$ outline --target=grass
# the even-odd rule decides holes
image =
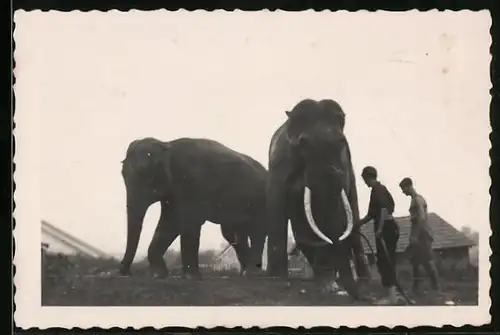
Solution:
[[[99,260],[80,257],[63,257],[47,254],[42,257],[42,305],[63,306],[261,306],[295,306],[358,305],[350,297],[322,291],[321,286],[313,280],[300,278],[290,278],[286,281],[263,277],[257,278],[240,277],[236,271],[215,271],[203,268],[203,280],[197,281],[181,279],[177,272],[172,270],[172,276],[165,279],[151,279],[145,263],[134,264],[133,275],[125,278],[116,274],[117,262],[113,260]],[[462,279],[453,281],[447,280],[443,281],[443,289],[447,299],[451,299],[458,305],[477,305],[477,295],[478,287],[477,280]],[[444,299],[428,296],[415,299],[418,305],[439,305],[444,303]],[[377,283],[373,283],[370,288],[375,298],[382,296],[381,288]],[[403,282],[402,286],[409,287],[409,282]]]

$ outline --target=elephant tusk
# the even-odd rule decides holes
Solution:
[[[342,189],[341,194],[342,201],[346,215],[347,221],[347,227],[344,233],[339,237],[339,241],[341,241],[347,238],[351,233],[353,229],[353,219],[352,210],[348,199],[344,189]]]
[[[306,185],[304,192],[304,208],[307,220],[311,228],[316,235],[320,238],[326,242],[330,244],[334,243],[326,236],[320,231],[316,224],[312,214],[311,205],[311,191]],[[352,216],[351,214],[351,218],[352,220]]]

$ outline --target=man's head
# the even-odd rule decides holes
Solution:
[[[405,195],[410,195],[414,193],[414,191],[413,182],[411,178],[407,177],[404,177],[399,184],[400,187],[402,191]]]
[[[361,175],[365,183],[368,187],[373,187],[374,185],[377,181],[377,171],[374,167],[370,166],[368,166],[364,168]]]

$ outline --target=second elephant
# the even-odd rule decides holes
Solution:
[[[120,270],[122,274],[129,274],[131,265],[136,253],[146,211],[155,202],[161,202],[161,215],[148,251],[148,260],[154,273],[160,276],[166,276],[168,272],[162,256],[175,239],[180,235],[181,241],[181,254],[183,275],[199,277],[198,257],[201,227],[206,220],[221,225],[221,230],[226,240],[231,240],[231,233],[238,243],[234,243],[242,269],[253,270],[261,266],[262,254],[267,233],[265,227],[265,190],[267,171],[262,165],[250,157],[229,148],[216,141],[207,139],[182,138],[167,142],[152,138],[145,138],[131,142],[122,165],[122,175],[125,183],[127,196],[127,243]],[[247,245],[250,237],[251,247]]]

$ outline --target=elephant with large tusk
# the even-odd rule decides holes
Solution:
[[[283,277],[287,275],[287,226],[290,219],[293,234],[299,248],[303,253],[312,267],[315,277],[328,281],[333,279],[338,270],[340,283],[354,299],[364,299],[355,280],[356,276],[369,279],[369,271],[358,231],[359,212],[355,179],[348,142],[344,134],[345,114],[338,103],[330,99],[318,101],[307,99],[300,102],[290,111],[286,111],[287,119],[274,134],[271,140],[269,151],[269,174],[266,192],[269,231],[268,240],[268,271],[271,276]],[[352,273],[352,261],[358,274]]]
[[[263,250],[267,233],[265,225],[265,191],[267,171],[262,165],[250,157],[235,151],[214,140],[186,138],[165,142],[152,138],[145,138],[131,142],[122,165],[122,175],[126,186],[127,202],[127,240],[126,249],[121,264],[121,273],[125,275],[129,274],[131,265],[136,253],[146,211],[155,202],[161,202],[161,211],[160,218],[148,251],[148,260],[155,275],[162,277],[167,276],[168,272],[162,256],[175,239],[180,235],[183,274],[187,277],[200,277],[198,261],[201,225],[206,221],[221,225],[221,233],[235,248],[242,270],[251,272],[260,271]]]

